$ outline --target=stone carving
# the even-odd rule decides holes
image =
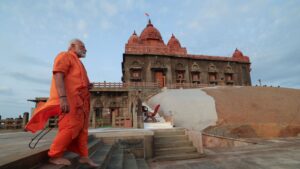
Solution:
[[[191,71],[194,72],[200,72],[200,68],[198,64],[195,62],[192,64]]]
[[[208,67],[208,72],[212,73],[216,73],[217,71],[217,70],[216,66],[212,63],[210,63]]]
[[[227,65],[226,65],[224,73],[231,74],[233,74],[234,73],[232,68],[229,64]]]
[[[185,70],[184,65],[181,63],[179,63],[177,64],[175,69],[178,70]]]

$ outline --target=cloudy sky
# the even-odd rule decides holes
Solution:
[[[121,62],[125,44],[135,29],[139,35],[148,22],[145,13],[149,14],[154,26],[160,30],[165,44],[173,32],[190,54],[201,54],[221,56],[231,56],[235,48],[239,48],[244,54],[250,57],[252,64],[252,82],[255,86],[260,78],[263,84],[293,88],[300,88],[300,57],[299,53],[300,41],[300,0],[253,0],[249,1],[231,0],[118,0],[88,0],[84,1],[60,0],[0,0],[0,48],[1,52],[0,73],[0,114],[2,118],[14,117],[30,109],[34,105],[26,100],[40,96],[48,96],[50,85],[52,64],[55,57],[60,51],[66,50],[69,40],[73,38],[81,38],[85,42],[88,51],[87,58],[83,60],[91,80],[95,82],[107,81],[114,82],[121,82]]]

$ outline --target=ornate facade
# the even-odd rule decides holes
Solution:
[[[248,56],[245,56],[240,50],[236,49],[231,57],[199,55],[188,54],[186,48],[182,47],[178,39],[173,34],[167,44],[165,44],[160,33],[153,25],[150,20],[149,21],[146,27],[139,36],[134,32],[125,46],[125,52],[123,55],[122,69],[123,73],[122,82],[155,82],[159,83],[161,87],[170,86],[173,84],[184,84],[186,83],[191,84],[214,85],[239,85],[244,86],[251,85],[250,68],[251,63]]]

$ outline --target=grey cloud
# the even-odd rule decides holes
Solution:
[[[22,63],[23,64],[38,66],[50,67],[51,65],[51,64],[47,62],[40,58],[32,57],[34,56],[29,56],[25,54],[16,54],[16,57],[15,57],[17,61]]]
[[[35,89],[35,91],[41,94],[46,96],[49,95],[49,89]]]
[[[24,73],[16,72],[12,72],[8,74],[17,80],[23,80],[28,82],[42,84],[49,85],[50,83],[50,79],[48,79],[41,77],[37,77],[29,75]]]

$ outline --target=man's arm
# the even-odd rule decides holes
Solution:
[[[62,113],[68,113],[69,111],[69,105],[67,99],[65,87],[64,80],[64,74],[60,72],[55,72],[54,75],[55,83],[59,97],[60,101],[60,106]]]

